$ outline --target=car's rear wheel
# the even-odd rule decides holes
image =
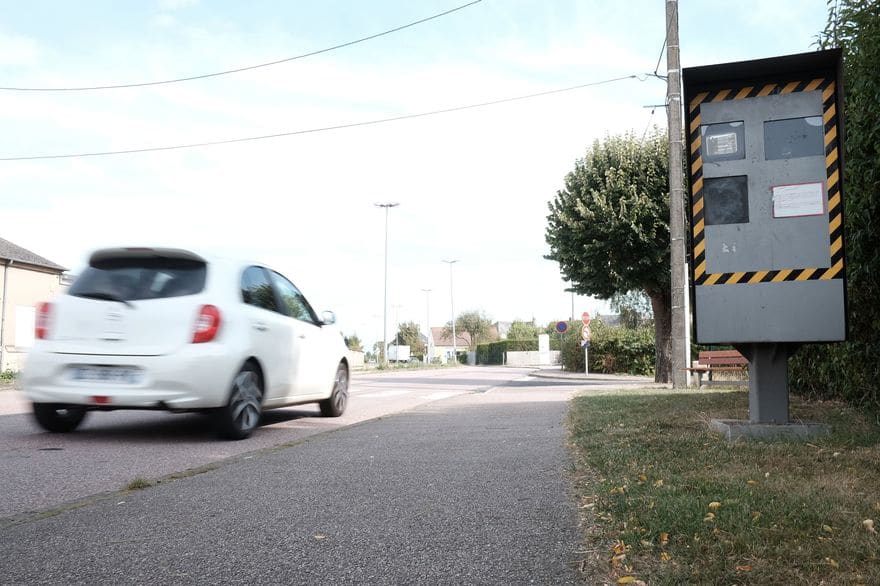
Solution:
[[[219,409],[216,414],[218,431],[221,437],[236,440],[247,438],[258,426],[262,412],[263,384],[259,371],[253,364],[247,363],[234,378],[229,400],[226,406]]]
[[[333,386],[333,390],[329,398],[319,403],[321,414],[326,417],[337,417],[343,414],[347,405],[349,392],[349,382],[348,369],[344,363],[340,363],[336,371]]]
[[[43,428],[48,431],[56,433],[67,433],[76,429],[81,423],[87,414],[87,410],[83,407],[68,405],[63,405],[47,403],[33,403],[33,413],[38,424]]]

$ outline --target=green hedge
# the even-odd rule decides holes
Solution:
[[[855,0],[843,0],[833,3],[837,12],[820,38],[823,46],[841,46],[844,51],[844,80],[846,88],[845,120],[846,128],[844,192],[848,293],[849,341],[842,344],[818,344],[803,346],[790,362],[789,379],[792,390],[803,394],[826,398],[842,399],[873,411],[880,421],[880,285],[880,230],[876,229],[880,221],[880,110],[880,16],[880,4]]]
[[[592,337],[589,350],[590,372],[607,373],[622,373],[640,375],[653,375],[655,358],[654,329],[650,328],[631,329],[607,326],[596,320],[591,326]],[[580,346],[579,336],[569,336],[563,341],[562,360],[565,371],[584,372],[585,351]]]

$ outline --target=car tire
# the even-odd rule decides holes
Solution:
[[[74,431],[81,423],[88,412],[85,407],[47,403],[33,403],[33,414],[38,424],[45,430],[55,433],[68,433]]]
[[[327,400],[320,401],[319,406],[322,415],[326,417],[337,417],[343,414],[347,406],[349,391],[349,375],[347,366],[341,361],[336,371],[331,395]]]
[[[244,439],[251,435],[259,424],[262,411],[263,383],[259,370],[252,363],[246,363],[233,380],[229,398],[227,405],[217,410],[215,414],[218,434],[225,439],[238,440]]]

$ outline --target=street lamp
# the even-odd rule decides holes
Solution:
[[[452,327],[453,349],[453,356],[454,364],[457,364],[457,350],[456,343],[455,320],[453,286],[453,276],[452,265],[458,262],[457,258],[452,260],[445,260],[441,261],[449,264],[450,272],[450,298],[452,317]]]
[[[432,334],[430,324],[430,292],[433,290],[423,288],[422,291],[426,293],[426,340],[425,363],[430,365],[432,356]]]
[[[400,205],[396,202],[388,202],[384,203],[375,203],[374,205],[385,209],[385,238],[384,261],[384,290],[383,313],[383,343],[380,362],[383,366],[387,366],[387,315],[388,309],[387,300],[388,278],[388,213],[389,209]]]

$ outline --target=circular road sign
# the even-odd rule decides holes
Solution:
[[[584,311],[582,315],[582,320],[585,326],[588,326],[590,322],[590,315],[588,311]]]
[[[568,326],[567,322],[563,321],[558,321],[555,326],[555,330],[560,334],[565,333],[568,328]]]
[[[591,331],[589,327],[590,326],[584,325],[586,326],[583,326],[581,334],[582,334],[582,338],[588,342],[591,338]]]

